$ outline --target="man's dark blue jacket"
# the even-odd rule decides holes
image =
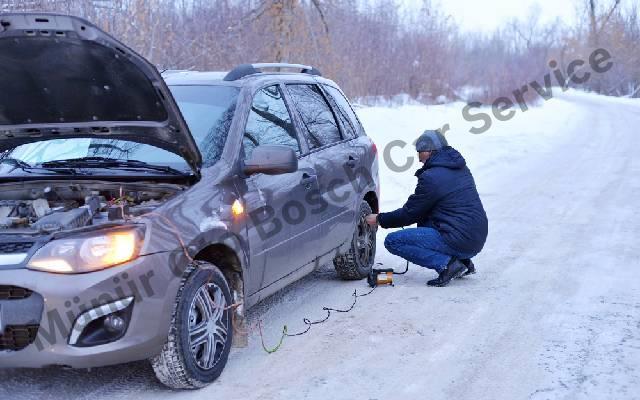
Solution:
[[[391,228],[400,227],[416,224],[420,227],[428,227],[437,229],[447,244],[454,249],[462,253],[477,254],[483,249],[488,233],[488,223],[486,214],[478,194],[473,177],[462,155],[456,150],[451,147],[445,147],[434,154],[416,174],[418,181],[415,193],[411,195],[403,207],[395,211],[387,213],[381,213],[378,217],[379,224],[384,228]]]

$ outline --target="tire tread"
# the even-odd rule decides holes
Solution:
[[[343,280],[360,280],[365,278],[372,266],[360,266],[356,253],[357,242],[356,238],[357,226],[356,226],[349,251],[344,254],[336,256],[333,261],[335,269],[339,277]],[[372,213],[372,210],[370,206],[366,201],[362,201],[359,210],[359,218]],[[374,257],[375,255],[375,248],[374,250]]]
[[[188,389],[190,390],[202,388],[210,384],[210,382],[202,382],[192,377],[187,370],[180,347],[178,335],[177,317],[180,303],[186,283],[194,272],[201,269],[208,269],[224,278],[224,276],[218,268],[211,264],[201,261],[193,261],[186,269],[183,275],[175,302],[167,341],[164,345],[160,354],[150,359],[152,367],[158,380],[165,385],[173,389]]]

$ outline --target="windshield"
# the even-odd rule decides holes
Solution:
[[[219,160],[227,138],[236,107],[236,103],[239,92],[239,88],[227,86],[180,85],[169,86],[172,93],[183,115],[203,157],[203,167],[209,167]]]
[[[0,154],[0,160],[14,159],[35,166],[54,161],[96,157],[118,160],[135,160],[154,165],[168,166],[177,170],[186,172],[190,171],[188,164],[182,157],[168,151],[149,145],[124,140],[99,138],[71,138],[48,140],[21,145]],[[220,159],[227,137],[235,109],[239,88],[224,86],[174,86],[170,88],[176,100],[202,155],[204,167],[211,166]],[[14,163],[1,163],[0,174],[21,173]]]
[[[11,150],[6,151],[0,156],[0,160],[13,159],[28,163],[31,167],[54,161],[76,159],[88,157],[100,157],[117,160],[139,160],[150,164],[168,166],[187,173],[191,169],[183,158],[173,153],[148,145],[123,140],[111,139],[71,138],[42,141],[21,145]],[[5,174],[16,170],[15,166],[9,163],[2,163],[0,167],[0,174]]]

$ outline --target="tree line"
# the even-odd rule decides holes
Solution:
[[[160,69],[228,70],[243,62],[291,62],[313,65],[341,85],[351,98],[386,98],[400,94],[427,103],[456,100],[479,101],[487,104],[502,96],[512,96],[514,91],[550,72],[552,59],[563,72],[574,59],[586,59],[598,48],[606,49],[612,56],[613,69],[583,83],[567,80],[566,85],[613,96],[640,97],[640,21],[635,0],[575,0],[576,21],[570,25],[560,20],[543,23],[539,9],[532,8],[527,18],[506,23],[490,34],[470,33],[457,26],[454,19],[429,0],[422,0],[419,7],[409,9],[397,0],[371,0],[364,2],[341,0],[0,0],[0,11],[48,11],[72,14],[86,18],[121,40],[157,65]]]

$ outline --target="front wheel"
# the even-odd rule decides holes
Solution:
[[[226,279],[220,270],[212,264],[197,260],[187,270],[178,293],[167,341],[160,354],[150,360],[157,378],[168,387],[176,389],[197,389],[208,385],[218,378],[226,364],[231,347],[233,331],[230,289]]]
[[[346,254],[337,256],[334,260],[334,266],[340,278],[344,280],[358,280],[366,278],[371,270],[375,259],[376,245],[376,228],[366,223],[365,217],[373,212],[367,201],[362,201],[360,205],[359,212],[353,236],[349,250]]]

